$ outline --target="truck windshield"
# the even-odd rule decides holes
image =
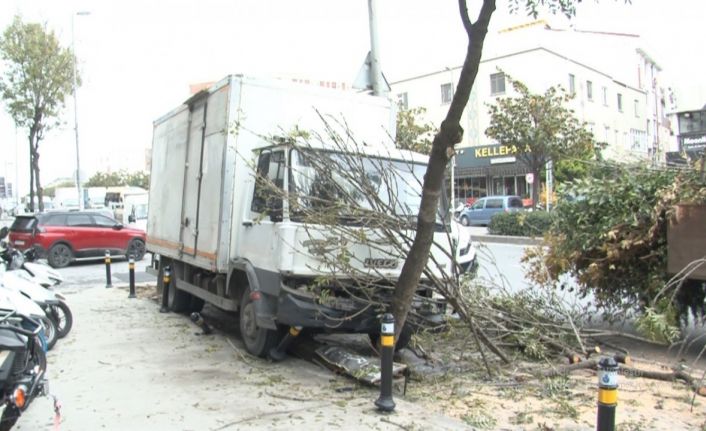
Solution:
[[[404,216],[417,216],[420,206],[423,177],[426,171],[426,165],[404,161],[307,149],[308,150],[292,150],[290,191],[294,198],[292,211],[330,207],[340,208],[342,217],[346,209],[358,209],[384,212]]]

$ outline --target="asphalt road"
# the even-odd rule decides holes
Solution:
[[[65,268],[57,269],[64,279],[64,281],[58,289],[81,289],[99,286],[105,287],[106,283],[106,269],[103,258],[96,260],[87,260],[76,262]],[[129,272],[127,259],[120,257],[115,257],[111,259],[111,283],[114,285],[125,284],[129,284]],[[135,279],[136,283],[143,283],[156,281],[155,277],[146,273],[144,269],[150,265],[151,256],[148,252],[142,260],[135,263]]]

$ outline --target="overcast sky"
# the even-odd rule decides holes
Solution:
[[[200,0],[196,1],[108,0],[4,0],[0,2],[0,29],[6,28],[16,13],[26,21],[42,22],[55,31],[64,45],[71,45],[72,15],[76,51],[84,84],[77,93],[82,169],[87,175],[104,168],[108,161],[114,169],[127,168],[134,171],[144,165],[145,149],[151,142],[152,121],[188,99],[188,84],[216,80],[233,73],[347,82],[353,81],[369,49],[368,0]],[[681,109],[695,109],[706,103],[702,27],[706,12],[706,0],[634,0],[627,6],[621,0],[583,1],[573,22],[576,28],[641,34],[649,51],[675,85]],[[378,0],[382,70],[390,81],[462,64],[466,41],[458,12],[457,0]],[[69,98],[62,128],[49,133],[40,146],[43,182],[71,175],[76,165],[72,102]],[[26,193],[28,176],[26,130],[17,131],[3,109],[0,115],[0,176],[6,174],[13,183],[17,163],[21,192]],[[532,20],[524,15],[510,17],[506,0],[500,0],[492,24],[493,30]],[[559,26],[569,25],[564,18],[549,17],[550,22]],[[469,8],[476,8],[480,0],[468,0]],[[85,16],[73,15],[81,10],[91,13]]]

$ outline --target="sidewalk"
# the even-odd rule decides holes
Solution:
[[[536,238],[512,236],[494,235],[489,235],[487,227],[481,226],[468,226],[462,228],[470,230],[472,239],[479,243],[495,243],[521,245],[537,245],[541,244],[542,240],[541,238]]]
[[[247,355],[239,337],[216,330],[214,335],[197,335],[201,332],[186,316],[172,313],[161,314],[157,303],[145,297],[154,295],[154,288],[138,288],[138,299],[129,300],[127,289],[107,289],[100,285],[66,293],[74,315],[74,328],[67,338],[60,340],[49,354],[48,376],[50,389],[63,405],[60,430],[221,430],[366,429],[394,430],[405,429],[471,429],[463,423],[420,408],[395,392],[396,411],[388,415],[378,414],[373,403],[379,395],[378,390],[359,386],[351,379],[335,375],[311,363],[292,358],[279,363],[272,363]],[[38,398],[16,424],[16,430],[52,430],[53,408],[51,398]],[[229,328],[237,325],[237,319],[225,323]]]

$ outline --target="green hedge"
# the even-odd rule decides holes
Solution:
[[[553,215],[545,211],[518,211],[520,212],[500,213],[493,216],[488,226],[488,233],[496,235],[539,237],[543,236],[549,229],[552,223]]]

